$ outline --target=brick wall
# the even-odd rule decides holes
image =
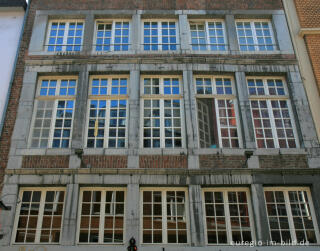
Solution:
[[[83,161],[87,166],[88,164],[93,168],[127,168],[127,156],[110,156],[92,155],[85,155],[87,156],[83,156]]]
[[[309,56],[311,60],[312,67],[315,75],[319,91],[320,89],[320,34],[316,34],[314,35],[307,35],[305,36],[305,40],[307,47]],[[319,20],[320,18],[320,12],[319,14]]]
[[[320,27],[320,1],[318,0],[295,0],[295,4],[301,27],[304,28],[313,28]]]
[[[198,1],[190,0],[134,0],[108,0],[110,1],[102,0],[54,0],[56,1],[48,0],[33,0],[33,5],[42,10],[49,9],[77,9],[81,10],[86,9],[98,10],[103,9],[145,9],[166,10],[197,9],[201,9],[205,10],[212,9],[282,9],[282,4],[281,0],[226,0],[222,1],[204,0],[196,0]]]
[[[265,156],[259,156],[259,160],[260,168],[308,168],[307,159],[306,155],[271,155],[267,156],[263,155]]]
[[[231,155],[233,156],[225,155],[221,155],[213,154],[211,155],[200,155],[199,158],[199,165],[200,169],[217,168],[243,168],[245,164],[246,158],[245,156],[239,156]]]
[[[68,168],[69,166],[69,156],[24,156],[23,159],[22,164],[22,168]]]
[[[150,155],[146,155],[144,156],[140,156],[139,161],[139,167],[142,168],[188,168],[187,156],[174,155],[164,156],[154,155],[148,156]]]

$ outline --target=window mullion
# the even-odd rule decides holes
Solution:
[[[297,240],[295,230],[293,219],[293,215],[292,215],[290,202],[288,194],[288,191],[283,191],[284,195],[286,208],[288,219],[290,231],[291,237],[292,242],[296,242]]]
[[[218,102],[216,98],[214,98],[215,106],[216,118],[217,124],[218,136],[219,144],[219,148],[222,148],[222,144],[221,131],[220,118],[218,106]],[[229,140],[230,142],[231,140],[229,137]],[[230,143],[231,146],[231,141]]]
[[[52,148],[53,138],[55,128],[55,124],[57,115],[56,113],[57,113],[58,100],[57,99],[53,101],[52,116],[50,128],[50,130],[48,142],[48,148]]]
[[[273,111],[271,103],[271,100],[266,99],[267,103],[267,104],[269,115],[271,126],[272,131],[273,135],[274,144],[275,148],[279,148],[279,145],[277,133],[275,122],[274,116],[273,115]]]
[[[112,21],[112,25],[111,38],[111,44],[112,42],[110,49],[112,51],[116,50],[115,49],[115,21]],[[108,82],[109,84],[109,80],[108,78]]]
[[[101,201],[100,212],[100,216],[99,233],[99,243],[104,243],[104,233],[105,217],[105,206],[106,190],[102,191],[101,192],[101,197],[102,195]]]
[[[225,218],[227,234],[227,240],[228,244],[230,244],[232,240],[231,222],[230,215],[228,200],[228,191],[224,191],[223,194],[224,207],[225,213]]]
[[[111,100],[106,100],[106,106],[105,123],[105,129],[104,142],[105,140],[104,145],[107,149],[108,147],[109,137],[109,133],[110,125],[109,127],[110,119],[110,108]]]
[[[46,191],[41,191],[40,203],[39,208],[39,212],[37,224],[36,230],[35,243],[40,243],[40,239],[42,224],[44,211],[45,201],[45,197]]]
[[[65,30],[63,40],[62,51],[66,51],[67,47],[67,39],[69,30],[69,26],[70,22],[65,22]]]
[[[163,228],[162,235],[163,243],[168,243],[167,236],[167,230],[168,232],[167,225],[167,210],[166,199],[166,195],[167,191],[162,191],[162,197],[161,195],[162,203],[162,230]]]
[[[162,37],[162,23],[160,20],[158,23],[158,45],[159,51],[162,51],[163,50]]]
[[[205,29],[206,43],[206,50],[209,50],[210,48],[210,44],[209,46],[210,41],[209,36],[209,30],[208,21],[205,21]]]
[[[251,22],[250,23],[251,27],[252,35],[254,41],[254,45],[255,51],[259,51],[257,36],[255,26],[255,22],[253,21]]]

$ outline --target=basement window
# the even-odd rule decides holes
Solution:
[[[195,83],[197,107],[198,128],[199,136],[199,143],[201,148],[237,148],[241,147],[241,139],[239,133],[236,96],[234,95],[232,78],[228,77],[196,76],[195,79]]]

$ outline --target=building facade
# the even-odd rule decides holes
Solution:
[[[1,212],[2,236],[0,250],[126,250],[129,239],[133,237],[139,250],[242,250],[254,246],[255,250],[317,250],[320,242],[319,228],[320,208],[319,144],[281,1],[187,1],[67,1],[31,0],[15,76],[14,87],[17,95],[10,99],[8,111],[16,115],[15,121],[7,120],[5,125],[9,133],[1,138],[1,166],[4,170],[2,202],[11,209]]]
[[[320,45],[319,44],[320,30],[319,11],[320,5],[319,1],[285,0],[283,2],[293,42],[299,64],[301,74],[305,87],[316,128],[318,135],[318,139],[320,136],[320,116],[318,111],[320,104],[320,95],[319,91],[320,86],[319,61],[318,57]]]
[[[0,0],[0,50],[1,55],[0,65],[1,69],[0,74],[1,83],[0,85],[1,89],[0,98],[0,131],[2,130],[5,113],[8,94],[10,87],[12,79],[12,72],[14,69],[15,59],[17,51],[20,38],[23,21],[26,7],[26,0],[14,0],[10,1],[4,0]]]

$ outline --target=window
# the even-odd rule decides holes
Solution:
[[[227,48],[225,32],[225,26],[223,20],[209,20],[207,21],[199,21],[201,22],[194,21],[190,21],[191,40],[192,50],[199,51],[211,50],[212,51],[225,51]]]
[[[266,203],[270,235],[272,241],[279,244],[284,243],[298,244],[301,242],[312,244],[319,243],[319,228],[318,228],[315,216],[310,192],[308,188],[280,188],[271,187],[269,188],[265,188],[265,199]]]
[[[165,51],[174,51],[178,49],[178,38],[177,33],[179,35],[177,22],[175,20],[155,21],[147,21],[147,20],[143,22],[143,47],[145,51],[156,51],[160,50]]]
[[[128,51],[130,44],[129,34],[130,30],[130,22],[123,20],[115,20],[111,21],[105,20],[98,20],[96,23],[96,32],[95,51]]]
[[[188,204],[187,199],[187,189],[181,189],[165,188],[161,189],[149,188],[142,188],[142,195],[142,243],[174,243],[178,244],[183,243],[188,243],[188,225],[187,218],[188,214],[187,207]]]
[[[247,82],[250,99],[251,108],[253,123],[255,131],[256,143],[258,148],[294,148],[298,147],[298,143],[296,139],[296,135],[289,97],[285,82],[283,78],[277,78],[267,77],[263,78],[259,77],[248,77]]]
[[[247,241],[250,242],[254,240],[253,225],[251,206],[250,201],[249,190],[245,188],[231,189],[218,188],[212,189],[208,188],[203,190],[203,191],[206,233],[206,240],[208,244],[223,244],[242,243]]]
[[[13,240],[14,243],[49,243],[47,244],[59,243],[61,237],[63,216],[65,197],[65,188],[24,188],[20,190],[19,197],[21,203],[18,204],[17,208],[14,231]]]
[[[56,148],[66,148],[70,147],[72,131],[72,127],[74,112],[75,99],[77,79],[74,77],[65,76],[67,77],[40,77],[37,92],[35,100],[33,120],[30,136],[30,147],[35,148],[45,148],[49,147]]]
[[[236,26],[240,51],[272,51],[276,50],[276,47],[272,27],[270,20],[236,20]]]
[[[128,95],[127,97],[128,76],[124,75],[120,76],[91,76],[90,79],[89,102],[88,113],[87,136],[87,148],[123,148],[127,146],[127,124],[128,114],[127,103]]]
[[[126,194],[124,188],[81,188],[80,191],[79,218],[78,216],[78,240],[80,244],[91,243],[103,244],[108,243],[117,243],[122,244],[124,240],[125,218],[125,206]]]
[[[182,92],[180,84],[181,82],[181,78],[177,76],[166,76],[162,77],[148,76],[142,76],[142,113],[142,123],[143,127],[142,129],[143,141],[142,145],[146,148],[180,148],[184,145],[183,132],[184,128],[183,121],[183,113]]]
[[[238,116],[238,112],[233,80],[231,77],[223,76],[195,76],[194,80],[195,82],[196,95],[198,115],[198,120],[199,142],[201,148],[215,148],[219,147],[224,148],[239,148],[242,144],[238,126],[239,125]]]
[[[60,20],[54,20],[50,21],[46,48],[47,46],[47,51],[51,52],[70,51],[80,51],[82,46],[84,23],[82,20],[66,20],[68,21]]]

